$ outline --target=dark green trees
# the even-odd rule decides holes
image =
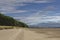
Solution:
[[[24,27],[28,27],[28,25],[22,22],[18,21],[11,17],[7,16],[4,15],[0,13],[0,25],[3,26],[15,26]]]

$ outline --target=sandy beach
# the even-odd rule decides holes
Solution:
[[[27,28],[22,28],[20,29],[10,29],[4,30],[0,30],[0,40],[60,40],[60,28],[55,28],[57,29],[53,28],[48,29],[50,28],[39,29]]]
[[[30,29],[24,30],[24,40],[60,40],[60,29],[53,29],[55,28],[51,29],[47,28],[49,29]]]

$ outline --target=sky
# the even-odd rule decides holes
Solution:
[[[1,13],[6,15],[9,16],[13,17],[13,18],[26,23],[29,25],[34,25],[40,23],[52,22],[56,23],[60,23],[60,0],[0,0],[0,11]]]

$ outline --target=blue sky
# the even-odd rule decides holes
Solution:
[[[28,24],[29,25],[34,25],[39,23],[50,22],[60,23],[60,0],[0,0],[0,12],[4,14],[12,17],[19,20],[20,21],[22,21]]]

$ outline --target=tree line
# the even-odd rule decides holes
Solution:
[[[0,26],[15,26],[24,27],[28,27],[28,25],[20,21],[18,21],[13,18],[9,16],[5,16],[5,15],[0,13]]]

